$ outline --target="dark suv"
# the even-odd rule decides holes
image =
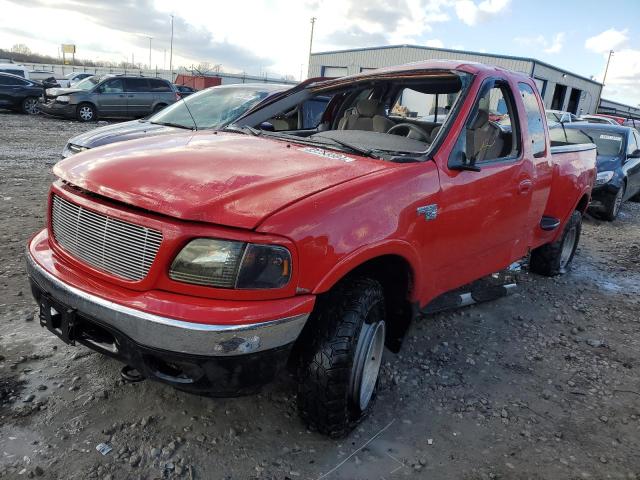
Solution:
[[[160,110],[180,98],[173,84],[167,80],[156,78],[120,76],[108,76],[103,78],[90,77],[77,83],[73,87],[64,89],[51,89],[47,91],[47,102],[40,105],[40,109],[43,113],[70,118],[85,122],[107,117],[127,117],[132,118],[143,117]]]

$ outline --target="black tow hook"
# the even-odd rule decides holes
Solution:
[[[138,370],[133,367],[126,365],[121,369],[120,374],[123,380],[129,383],[134,383],[139,382],[145,380],[144,376],[138,372]]]

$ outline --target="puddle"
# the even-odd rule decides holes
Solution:
[[[640,274],[633,272],[619,272],[617,274],[599,269],[598,267],[586,262],[579,262],[577,265],[574,262],[570,275],[575,278],[592,283],[604,291],[613,294],[621,293],[636,294],[640,294]]]

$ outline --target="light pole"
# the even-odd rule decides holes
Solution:
[[[310,68],[311,56],[313,42],[314,30],[315,23],[317,19],[316,17],[311,17],[310,24],[311,22],[310,46],[309,44],[308,68],[309,69]]]
[[[611,50],[610,49],[607,62],[604,74],[601,91],[600,90],[600,95],[597,106],[596,111],[596,113],[599,109],[601,104],[602,98],[602,90],[604,89],[607,75],[609,66],[610,64],[611,57],[613,56],[614,52],[615,51]]]
[[[171,78],[172,76],[172,56],[173,46],[174,26],[174,15],[170,15],[171,17],[171,31],[170,52],[170,72]],[[173,82],[173,78],[169,79]]]
[[[152,67],[152,38],[154,37],[148,36],[149,42],[149,68],[151,71]]]

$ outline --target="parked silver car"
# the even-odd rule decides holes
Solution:
[[[68,118],[73,118],[85,122],[107,117],[123,117],[134,118],[143,117],[160,110],[173,103],[180,98],[172,83],[164,79],[156,78],[125,76],[107,76],[102,78],[90,77],[77,83],[73,87],[64,89],[60,88],[47,90],[46,101],[40,104],[40,111],[46,114]]]

